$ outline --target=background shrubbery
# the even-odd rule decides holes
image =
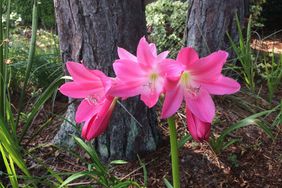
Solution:
[[[54,6],[53,1],[54,0],[41,0],[39,4],[39,10],[38,14],[39,22],[39,26],[46,28],[54,28],[55,24]],[[25,25],[30,25],[32,21],[32,16],[31,11],[33,3],[33,0],[14,0],[12,4],[12,5],[11,9],[16,12],[21,16],[22,20]]]
[[[39,88],[43,89],[48,87],[55,79],[61,76],[63,72],[59,49],[58,44],[58,37],[54,33],[39,29],[37,32],[36,52],[34,57],[30,80],[29,84],[30,86],[29,88],[35,91],[39,89]],[[9,54],[10,54],[9,65],[12,76],[13,74],[13,79],[11,79],[10,83],[15,92],[16,91],[19,90],[23,82],[26,69],[29,46],[29,43],[31,31],[29,28],[19,28],[14,30],[12,34],[11,34]]]
[[[183,45],[182,43],[183,39],[183,35],[185,27],[186,17],[187,13],[188,5],[187,1],[183,2],[182,1],[164,0],[159,0],[146,6],[146,11],[147,25],[148,29],[149,37],[151,41],[156,43],[159,51],[163,51],[171,49],[170,56],[175,57],[177,52]]]

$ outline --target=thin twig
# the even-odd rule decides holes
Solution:
[[[116,102],[130,115],[135,121],[136,121],[138,125],[142,128],[143,126],[134,116],[134,115],[130,113],[124,105],[119,101]]]

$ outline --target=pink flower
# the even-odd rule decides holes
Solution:
[[[66,63],[68,71],[73,78],[73,82],[68,82],[62,85],[59,89],[61,93],[72,98],[83,98],[77,110],[75,119],[77,123],[85,122],[82,131],[82,137],[87,140],[90,140],[98,136],[104,132],[107,127],[110,118],[114,107],[115,102],[114,97],[105,95],[111,86],[111,79],[98,70],[90,70],[81,64],[73,62],[68,62]]]
[[[211,95],[217,95],[232,94],[240,90],[240,84],[231,78],[226,77],[221,74],[222,68],[227,59],[228,53],[224,51],[215,52],[206,57],[199,59],[198,55],[194,49],[190,48],[184,48],[180,50],[175,63],[180,67],[181,71],[182,70],[180,75],[175,77],[167,77],[165,89],[166,89],[166,95],[162,111],[162,118],[166,118],[171,116],[179,109],[183,99],[185,99],[188,122],[188,128],[195,140],[207,139],[210,129],[208,125],[211,123],[215,115],[215,106],[213,101]]]
[[[91,118],[87,119],[86,120],[82,129],[82,137],[87,140],[90,140],[102,134],[106,129],[108,125],[117,99],[113,97],[107,97],[109,98],[104,97],[97,105],[92,105],[91,108],[93,108],[93,111],[96,111]]]
[[[157,55],[157,50],[155,44],[149,44],[146,40],[144,36],[140,41],[137,48],[137,57],[133,55],[124,49],[118,47],[118,54],[120,59],[116,60],[113,66],[115,73],[117,77],[109,91],[109,95],[121,97],[124,99],[135,96],[141,95],[141,100],[149,107],[154,106],[157,102],[160,95],[163,91],[166,76],[177,76],[181,71],[175,63],[170,63],[174,61],[166,58],[168,54],[167,51],[160,53],[162,54]]]
[[[201,120],[191,113],[191,111],[187,108],[186,108],[187,126],[189,131],[191,135],[194,139],[195,140],[201,142],[208,139],[210,135],[211,127],[211,123],[201,121]]]

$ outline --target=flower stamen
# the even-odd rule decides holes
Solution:
[[[86,100],[89,104],[96,105],[98,102],[99,101],[98,96],[93,95],[89,95],[91,96],[86,97]]]
[[[189,97],[193,98],[197,97],[200,91],[200,87],[197,87],[193,86],[192,82],[191,75],[188,71],[184,71],[181,76],[180,80],[180,84],[181,84],[185,91],[185,93],[187,93]]]

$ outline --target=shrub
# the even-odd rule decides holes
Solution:
[[[252,16],[252,26],[257,27],[257,28],[264,27],[264,20],[265,20],[263,16],[262,18],[263,5],[265,4],[266,0],[253,0],[250,5],[250,13]]]
[[[52,33],[42,30],[38,30],[37,32],[36,53],[34,57],[30,80],[29,84],[29,88],[33,90],[44,89],[48,87],[55,79],[60,77],[63,72],[61,64],[60,53],[58,47],[58,37]],[[27,63],[28,52],[29,46],[29,39],[31,31],[28,29],[22,30],[22,28],[16,28],[11,35],[11,39],[9,51],[10,59],[9,65],[13,78],[10,83],[14,91],[17,92],[20,88],[22,82],[23,84]]]
[[[157,44],[159,51],[163,51],[168,49],[172,49],[170,55],[174,57],[179,49],[183,46],[182,43],[183,35],[185,28],[186,19],[188,6],[187,2],[176,1],[170,0],[158,0],[157,2],[147,5],[146,9],[147,29],[148,27],[149,37],[151,41]]]
[[[39,4],[38,19],[39,17],[39,25],[42,27],[50,28],[54,27],[55,23],[54,7],[53,0],[41,0]],[[32,21],[31,8],[33,4],[33,0],[14,0],[13,4],[11,9],[17,13],[20,14],[23,21],[25,25],[30,25]]]

